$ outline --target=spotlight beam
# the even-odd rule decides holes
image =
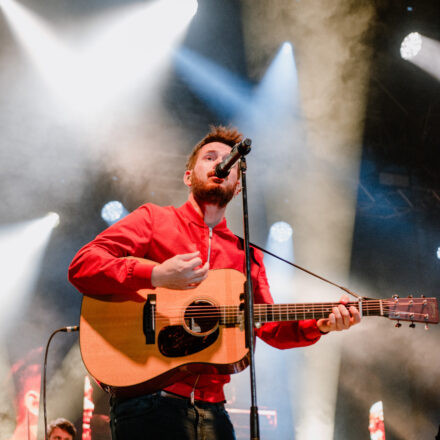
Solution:
[[[47,23],[14,0],[2,0],[1,6],[12,29],[35,63],[49,87],[72,109],[84,113],[92,114],[107,107],[109,103],[132,90],[148,78],[158,77],[152,71],[160,66],[176,45],[197,9],[197,0],[162,0],[134,5],[124,8],[94,24],[96,31],[83,48],[72,50],[53,33]],[[173,9],[173,14],[168,13]]]
[[[406,36],[402,43],[400,51],[402,58],[414,64],[438,80],[440,80],[440,42],[427,37],[415,32],[413,32]]]
[[[0,297],[0,318],[5,328],[15,322],[17,316],[23,313],[22,309],[25,304],[25,300],[32,292],[40,271],[43,255],[50,238],[51,232],[59,222],[59,216],[54,213],[50,213],[44,217],[30,222],[7,226],[3,226],[0,230],[0,277],[2,281],[2,289]]]

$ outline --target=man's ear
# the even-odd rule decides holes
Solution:
[[[184,174],[183,179],[184,184],[188,187],[191,187],[191,180],[192,170],[186,170]]]
[[[241,192],[242,188],[241,184],[241,180],[240,178],[237,182],[234,192],[234,196],[236,196]]]

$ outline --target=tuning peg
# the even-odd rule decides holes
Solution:
[[[400,328],[402,325],[398,320],[397,323],[395,325],[396,328]]]
[[[399,297],[399,295],[395,294],[392,296],[394,299],[398,299]]]
[[[415,323],[413,322],[408,326],[411,328],[415,328]]]

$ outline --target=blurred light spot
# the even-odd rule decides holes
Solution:
[[[46,217],[47,222],[49,227],[53,228],[57,227],[60,223],[60,218],[58,214],[54,212],[49,212]]]
[[[416,56],[420,51],[422,47],[422,40],[421,35],[417,32],[412,32],[406,36],[402,42],[400,49],[400,53],[402,58],[408,60]]]
[[[111,225],[115,223],[124,217],[128,214],[128,212],[121,202],[117,201],[110,201],[104,205],[101,211],[101,216],[104,221],[109,225]]]
[[[292,230],[291,226],[287,223],[283,221],[278,221],[271,226],[270,230],[270,234],[272,239],[279,243],[284,242],[288,240],[292,237]]]
[[[284,42],[281,48],[281,51],[283,51],[283,53],[292,55],[293,57],[293,48],[291,43],[287,41],[285,42]]]
[[[408,35],[404,40],[402,44],[401,51],[402,57],[408,61],[414,64],[438,80],[440,80],[440,42],[415,32]]]
[[[383,405],[382,401],[375,402],[370,408],[369,418],[369,422],[370,440],[385,440],[385,433],[384,418]]]
[[[437,249],[437,257],[440,261],[440,245]]]

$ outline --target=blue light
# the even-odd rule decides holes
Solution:
[[[182,46],[175,55],[175,62],[176,70],[192,91],[193,91],[200,97],[215,111],[222,117],[231,118],[235,115],[247,109],[251,94],[251,84],[230,71],[197,53]]]
[[[111,225],[115,223],[124,217],[128,214],[128,212],[121,202],[117,201],[110,201],[104,205],[101,211],[101,216],[104,221],[109,225]]]
[[[291,238],[293,232],[291,226],[287,223],[283,221],[278,221],[273,224],[270,229],[270,235],[273,240],[280,243],[285,242]]]

